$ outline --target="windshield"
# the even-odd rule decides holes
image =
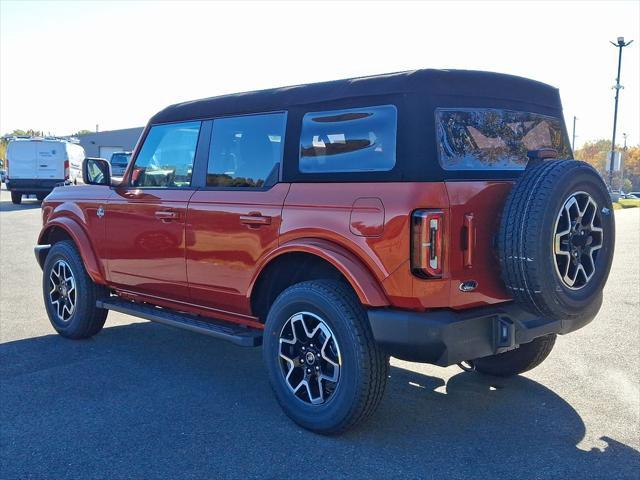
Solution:
[[[442,167],[448,170],[523,170],[528,162],[527,151],[544,148],[553,148],[557,150],[559,158],[570,158],[571,154],[562,120],[556,118],[533,113],[494,109],[437,109],[436,114],[439,156]]]
[[[126,167],[131,157],[131,154],[121,153],[116,153],[112,155],[111,160],[111,164],[113,165]]]

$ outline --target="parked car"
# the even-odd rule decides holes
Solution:
[[[640,192],[628,192],[630,193],[626,193],[624,196],[625,199],[640,199]]]
[[[6,171],[4,169],[0,169],[0,182],[3,183],[5,182]]]
[[[84,149],[79,145],[60,139],[26,138],[19,138],[9,142],[7,147],[6,180],[7,189],[11,191],[11,199],[14,204],[20,204],[24,195],[35,194],[38,200],[43,200],[53,189],[58,184],[75,183],[80,175],[82,162],[85,156]]]
[[[151,117],[121,183],[112,186],[107,161],[88,158],[84,164],[85,187],[55,190],[43,204],[43,225],[35,252],[43,271],[43,300],[53,328],[67,338],[87,338],[101,331],[109,309],[220,338],[245,346],[262,346],[263,357],[275,396],[286,413],[301,426],[319,433],[339,433],[373,414],[382,397],[387,380],[389,356],[443,366],[454,365],[491,375],[514,376],[539,365],[550,354],[557,336],[585,327],[599,311],[614,249],[614,219],[607,189],[598,173],[586,163],[569,159],[570,148],[557,89],[519,77],[482,72],[422,70],[217,97],[170,106]]]
[[[132,152],[117,152],[112,155],[110,160],[111,168],[111,174],[115,177],[122,177],[124,174],[129,162],[131,158]]]

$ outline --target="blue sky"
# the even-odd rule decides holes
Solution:
[[[640,143],[640,1],[576,2],[272,2],[48,2],[1,0],[0,5],[0,134],[19,128],[34,128],[61,135],[100,124],[101,131],[143,125],[154,112],[174,102],[233,92],[417,68],[455,68],[497,71],[533,78],[560,87],[569,131],[574,114],[578,117],[578,145],[586,140],[611,137],[616,51],[608,42],[621,35],[636,41],[624,51],[619,131],[628,133],[631,144]]]

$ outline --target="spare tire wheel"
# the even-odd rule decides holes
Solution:
[[[513,298],[531,312],[544,317],[561,320],[572,319],[576,328],[589,321],[596,315],[602,302],[602,290],[609,274],[614,250],[615,224],[611,201],[606,186],[597,171],[585,162],[572,160],[552,160],[527,168],[512,190],[505,204],[498,235],[498,251],[503,281]]]

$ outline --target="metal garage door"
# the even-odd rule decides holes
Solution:
[[[105,146],[100,146],[99,149],[99,154],[100,158],[103,158],[109,161],[111,160],[111,157],[113,153],[125,151],[123,147]]]

